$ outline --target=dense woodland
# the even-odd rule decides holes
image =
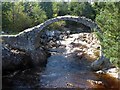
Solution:
[[[105,55],[109,58],[110,58],[111,62],[120,67],[120,53],[118,53],[119,51],[120,50],[118,45],[120,44],[120,36],[119,38],[120,32],[119,33],[120,27],[120,2],[96,2],[92,4],[87,2],[15,2],[17,3],[11,2],[2,2],[2,30],[6,33],[13,33],[11,34],[17,33],[24,30],[25,29],[32,27],[41,23],[47,20],[48,19],[59,16],[67,15],[84,16],[91,19],[97,23],[101,29],[103,33],[102,35],[98,33],[97,32],[98,37],[101,41],[101,44],[104,50]],[[64,22],[64,20],[61,24],[61,22],[54,23],[52,26],[52,28],[58,28],[63,24],[65,25],[70,24],[72,23],[68,22]],[[74,25],[73,23],[72,25]]]

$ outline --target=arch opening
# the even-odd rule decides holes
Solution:
[[[94,32],[95,30],[101,33],[101,31],[97,25],[96,23],[89,19],[84,17],[72,16],[58,16],[60,17],[53,18],[46,21],[40,25],[39,30],[39,31],[36,36],[35,39],[34,45],[36,49],[37,48],[40,47],[40,37],[41,33],[44,29],[46,27],[53,23],[61,21],[71,21],[79,23],[83,26],[84,26],[90,29],[89,33],[90,32]]]

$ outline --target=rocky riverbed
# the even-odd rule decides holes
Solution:
[[[18,71],[8,75],[3,76],[3,88],[7,88],[16,90],[19,88],[26,88],[24,89],[31,88],[29,89],[36,88],[38,89],[43,88],[82,88],[86,89],[91,88],[95,88],[107,90],[119,90],[119,88],[120,80],[117,79],[111,76],[110,76],[109,72],[108,74],[103,72],[103,70],[101,71],[93,71],[93,69],[91,67],[91,63],[100,57],[101,52],[100,51],[101,48],[99,44],[99,40],[91,33],[81,33],[79,34],[72,34],[67,37],[65,35],[64,39],[50,40],[47,43],[48,47],[43,47],[46,48],[47,48],[51,55],[47,60],[47,62],[46,67],[42,68],[42,69],[38,67],[36,68],[28,69],[21,71],[18,70]],[[108,68],[108,66],[106,67],[106,63],[102,68],[104,67],[104,68]],[[45,44],[47,44],[46,43],[42,43]]]
[[[34,68],[38,66],[42,66],[41,67],[45,66],[47,62],[47,58],[49,57],[49,53],[45,50],[42,48],[38,48],[38,49],[34,51],[28,52],[21,50],[20,50],[16,48],[11,47],[10,45],[6,43],[2,43],[2,69],[3,73],[2,73],[3,75],[6,74],[14,72],[20,70],[24,70],[30,68]]]

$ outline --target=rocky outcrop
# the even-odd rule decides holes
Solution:
[[[71,48],[68,47],[67,50],[69,50],[70,54],[72,52],[77,53],[76,56],[77,56],[81,59],[83,57],[84,57],[89,60],[90,60],[92,64],[91,63],[91,68],[96,71],[99,70],[106,69],[108,69],[114,66],[111,64],[109,59],[105,57],[103,53],[102,54],[102,49],[100,43],[101,42],[97,39],[95,34],[93,33],[80,33],[78,34],[71,34],[70,37],[72,37],[65,40],[67,41],[62,41],[62,44],[70,44],[70,46]]]
[[[107,69],[114,67],[111,63],[110,60],[103,55],[99,58],[99,59],[95,61],[91,64],[91,68],[96,71],[98,70]]]
[[[29,54],[26,53],[26,52],[15,49],[10,48],[7,44],[3,44],[2,47],[2,68],[3,72],[10,71],[15,71],[15,70],[28,68],[32,65],[31,61],[32,61],[29,55]]]
[[[51,54],[42,48],[38,48],[38,49],[30,52],[30,55],[32,60],[32,64],[35,66],[45,66],[47,62],[47,59],[50,55]]]
[[[46,50],[38,49],[35,51],[28,52],[17,49],[14,48],[5,43],[6,44],[2,44],[2,66],[3,74],[7,72],[12,72],[18,70],[23,70],[28,68],[40,66],[41,67],[44,65],[46,65],[48,55],[47,54],[45,51]]]

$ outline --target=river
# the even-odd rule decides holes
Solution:
[[[112,77],[107,74],[100,74],[95,72],[91,70],[90,66],[92,62],[93,61],[89,58],[86,58],[80,50],[72,50],[75,48],[80,47],[78,46],[76,47],[70,44],[70,39],[71,41],[70,37],[68,42],[68,38],[66,41],[64,40],[59,47],[55,48],[55,47],[50,49],[51,55],[48,59],[46,67],[42,68],[42,69],[38,67],[37,68],[29,69],[22,71],[17,71],[12,74],[11,74],[4,76],[3,77],[3,88],[7,88],[11,90],[26,89],[32,89],[49,88],[53,89],[51,88],[81,88],[85,90],[91,88],[91,90],[93,90],[96,88],[100,90],[119,90],[120,81]]]

